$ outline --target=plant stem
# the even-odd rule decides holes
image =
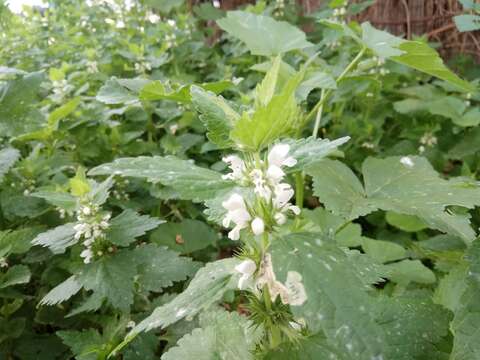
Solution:
[[[319,123],[321,119],[321,113],[323,110],[323,106],[329,96],[333,91],[332,89],[325,90],[327,91],[322,90],[323,95],[324,95],[309,113],[306,117],[305,124],[312,118],[316,115],[316,123],[315,125],[317,129],[318,134],[318,129]],[[336,80],[337,84],[339,82],[353,69],[364,54],[367,48],[363,47],[353,60],[349,64],[339,76]],[[314,130],[315,133],[315,127]]]
[[[320,107],[319,105],[317,113],[316,115],[316,118],[312,135],[315,138],[317,138],[320,124],[322,116],[324,103],[326,95],[326,93],[325,89],[322,89],[321,91],[321,95],[319,103],[320,103]]]
[[[304,196],[304,178],[303,173],[300,171],[295,174],[296,186],[296,204],[300,209],[303,208]]]

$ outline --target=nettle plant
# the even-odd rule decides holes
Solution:
[[[343,9],[322,22],[338,41],[348,42],[357,53],[345,63],[330,65],[297,27],[268,17],[240,11],[229,12],[217,24],[253,55],[268,58],[256,68],[266,72],[252,93],[235,102],[218,95],[237,84],[232,81],[186,85],[142,78],[108,80],[97,94],[97,100],[107,105],[135,104],[148,112],[149,142],[154,136],[152,115],[157,101],[173,101],[196,112],[206,130],[209,143],[224,164],[207,167],[188,159],[172,156],[143,156],[119,158],[86,171],[78,169],[62,187],[47,184],[39,189],[28,181],[22,182],[29,199],[43,199],[55,207],[64,223],[48,231],[35,228],[33,244],[64,256],[57,260],[65,276],[58,286],[45,292],[39,306],[60,305],[76,296],[76,302],[65,320],[83,313],[94,313],[98,317],[85,325],[85,331],[63,330],[56,333],[79,359],[134,358],[137,352],[153,359],[160,339],[169,343],[161,359],[441,359],[475,359],[480,353],[477,339],[480,286],[480,245],[470,221],[472,209],[480,205],[480,187],[474,179],[461,177],[448,179],[436,172],[425,157],[409,155],[365,159],[359,175],[343,162],[342,145],[349,143],[349,135],[332,140],[319,138],[324,110],[345,82],[374,74],[387,75],[384,66],[390,63],[411,67],[447,82],[468,94],[476,89],[449,71],[435,51],[422,42],[402,40],[367,24],[345,25]],[[174,235],[176,247],[189,246],[173,223],[166,223],[154,216],[141,215],[125,205],[117,216],[107,205],[109,199],[122,203],[131,181],[146,203],[151,195],[176,202],[202,204],[206,220],[218,228],[234,249],[234,255],[201,263],[181,255],[192,251],[173,251],[154,241],[146,243],[142,236],[152,229]],[[35,165],[42,157],[34,152],[20,174],[8,170],[20,159],[19,151],[8,148],[0,152],[0,176],[29,178],[39,170]],[[0,276],[0,289],[28,282],[31,273],[24,265],[15,265]],[[386,211],[386,219],[404,232],[378,232],[374,238],[363,235],[382,215]],[[192,224],[193,238],[203,240],[205,223],[184,218],[182,224]],[[5,233],[2,243],[12,242],[1,255],[3,265],[11,254],[21,251]],[[315,88],[320,90],[319,99],[310,107],[307,97]],[[287,63],[291,53],[300,54],[294,65]],[[409,234],[423,231],[416,240]]]

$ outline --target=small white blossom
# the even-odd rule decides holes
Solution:
[[[401,158],[400,161],[404,166],[405,164],[405,166],[410,168],[414,166],[414,163],[410,157],[406,156],[405,156]]]
[[[268,155],[268,162],[269,166],[273,166],[272,165],[280,167],[285,166],[289,167],[293,167],[298,161],[292,157],[288,157],[288,153],[291,147],[287,144],[276,144],[270,151]]]
[[[240,231],[244,228],[248,227],[248,223],[251,219],[251,216],[246,207],[245,202],[242,196],[236,193],[232,194],[228,200],[223,202],[222,205],[226,210],[228,210],[227,214],[223,220],[223,226],[228,227],[232,221],[236,226],[229,232],[228,237],[232,240],[238,240],[240,237]]]
[[[235,155],[230,155],[223,158],[222,161],[228,164],[229,164],[229,168],[233,171],[230,173],[222,176],[223,179],[230,180],[242,180],[244,177],[245,168],[245,164],[243,160],[239,157]]]
[[[249,281],[252,277],[256,270],[256,266],[255,262],[249,259],[248,259],[246,260],[245,260],[235,267],[236,271],[242,274],[242,275],[239,279],[238,283],[238,287],[240,290],[244,290],[247,286],[246,286]]]
[[[261,218],[257,217],[252,221],[251,226],[252,230],[255,235],[260,235],[264,233],[265,227],[264,221]]]

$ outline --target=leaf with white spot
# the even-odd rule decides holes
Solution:
[[[348,167],[340,162],[326,159],[319,163],[306,169],[307,173],[313,176],[314,184],[314,192],[325,205],[330,210],[335,214],[340,215],[352,220],[360,216],[365,215],[378,209],[416,216],[431,228],[461,237],[467,244],[475,238],[475,232],[471,227],[468,215],[457,214],[445,208],[449,206],[458,206],[470,209],[480,205],[480,188],[477,184],[461,179],[443,180],[425,158],[414,156],[408,157],[391,157],[384,159],[369,158],[363,163],[362,170],[365,187]]]

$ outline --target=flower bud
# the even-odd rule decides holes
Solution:
[[[252,230],[255,235],[260,235],[264,232],[265,228],[264,222],[261,218],[257,217],[252,221],[251,226]]]

